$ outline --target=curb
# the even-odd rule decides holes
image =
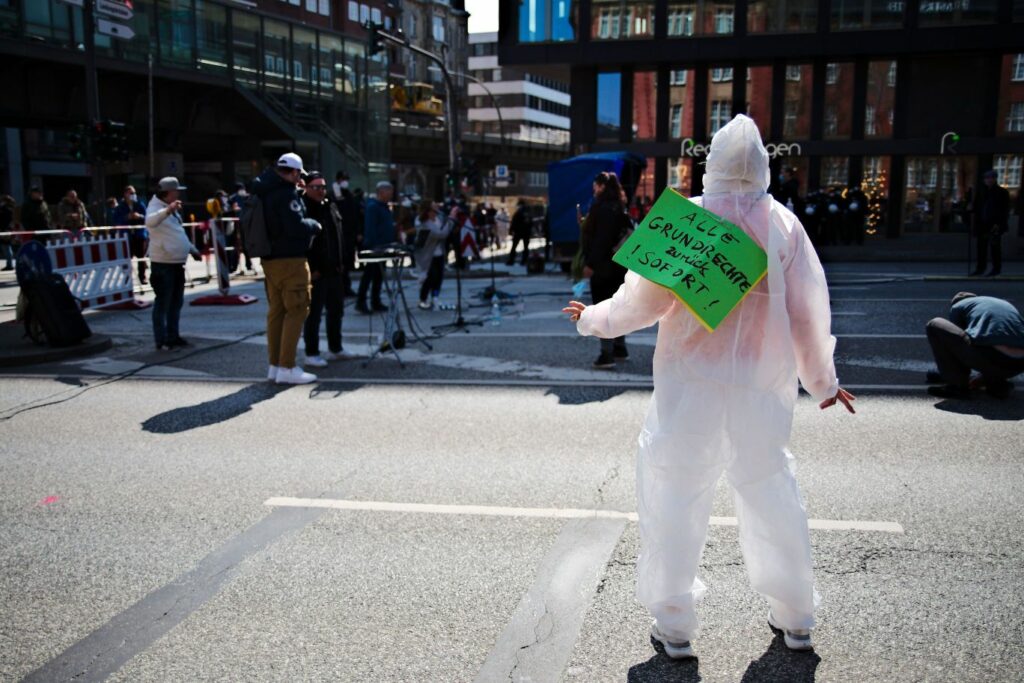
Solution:
[[[92,355],[110,349],[112,345],[112,338],[106,335],[94,333],[91,337],[78,345],[60,348],[36,346],[27,340],[22,344],[10,345],[0,353],[0,368],[26,366],[53,362]],[[18,329],[19,336],[22,329],[19,324]]]

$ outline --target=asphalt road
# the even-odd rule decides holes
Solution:
[[[524,294],[525,310],[481,327],[401,350],[404,369],[394,357],[333,363],[315,386],[280,388],[259,380],[265,371],[261,304],[233,309],[186,307],[181,330],[195,345],[184,352],[156,354],[147,333],[147,312],[90,314],[90,324],[116,340],[104,357],[7,371],[0,381],[0,680],[156,681],[234,680],[453,681],[1017,681],[1024,663],[1022,391],[1007,400],[937,401],[924,393],[922,372],[930,362],[922,327],[961,288],[1022,301],[1020,282],[924,281],[922,275],[952,275],[946,266],[830,266],[840,379],[860,396],[856,417],[799,401],[791,446],[811,519],[818,587],[823,596],[814,654],[790,654],[765,624],[765,605],[746,583],[727,486],[719,489],[701,573],[711,590],[699,611],[704,625],[695,662],[673,662],[651,647],[648,616],[633,596],[637,535],[633,498],[635,439],[650,396],[651,333],[633,337],[630,362],[612,373],[590,369],[597,342],[579,338],[556,315],[569,285],[557,275],[501,280],[499,287]],[[346,349],[362,353],[377,346],[366,319],[349,311],[345,320]],[[426,327],[450,321],[450,311],[416,317]],[[490,306],[480,303],[466,317],[486,317]],[[467,295],[487,283],[467,281]],[[258,282],[240,288],[259,295]]]

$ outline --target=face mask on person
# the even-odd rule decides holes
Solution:
[[[345,180],[341,180],[340,185],[341,189],[347,189],[349,186],[349,181]]]
[[[129,195],[129,201],[133,202],[137,202],[138,201],[138,197],[137,193],[133,193]]]

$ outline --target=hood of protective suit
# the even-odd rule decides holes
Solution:
[[[769,157],[755,122],[746,115],[740,114],[719,130],[712,138],[703,182],[705,194],[736,192],[761,194],[767,191],[770,181]]]

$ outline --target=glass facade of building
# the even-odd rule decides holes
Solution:
[[[109,58],[105,65],[120,62],[145,65],[151,54],[156,68],[198,72],[224,79],[224,84],[248,91],[277,115],[302,132],[315,133],[340,148],[353,165],[379,168],[389,160],[388,121],[389,104],[386,52],[370,58],[365,41],[267,15],[229,3],[210,0],[155,0],[134,3],[134,17],[129,23],[136,36],[130,40],[119,40],[97,33],[95,40],[97,58]],[[82,41],[82,9],[56,0],[15,0],[0,4],[0,35],[5,40],[18,40],[79,52]]]

